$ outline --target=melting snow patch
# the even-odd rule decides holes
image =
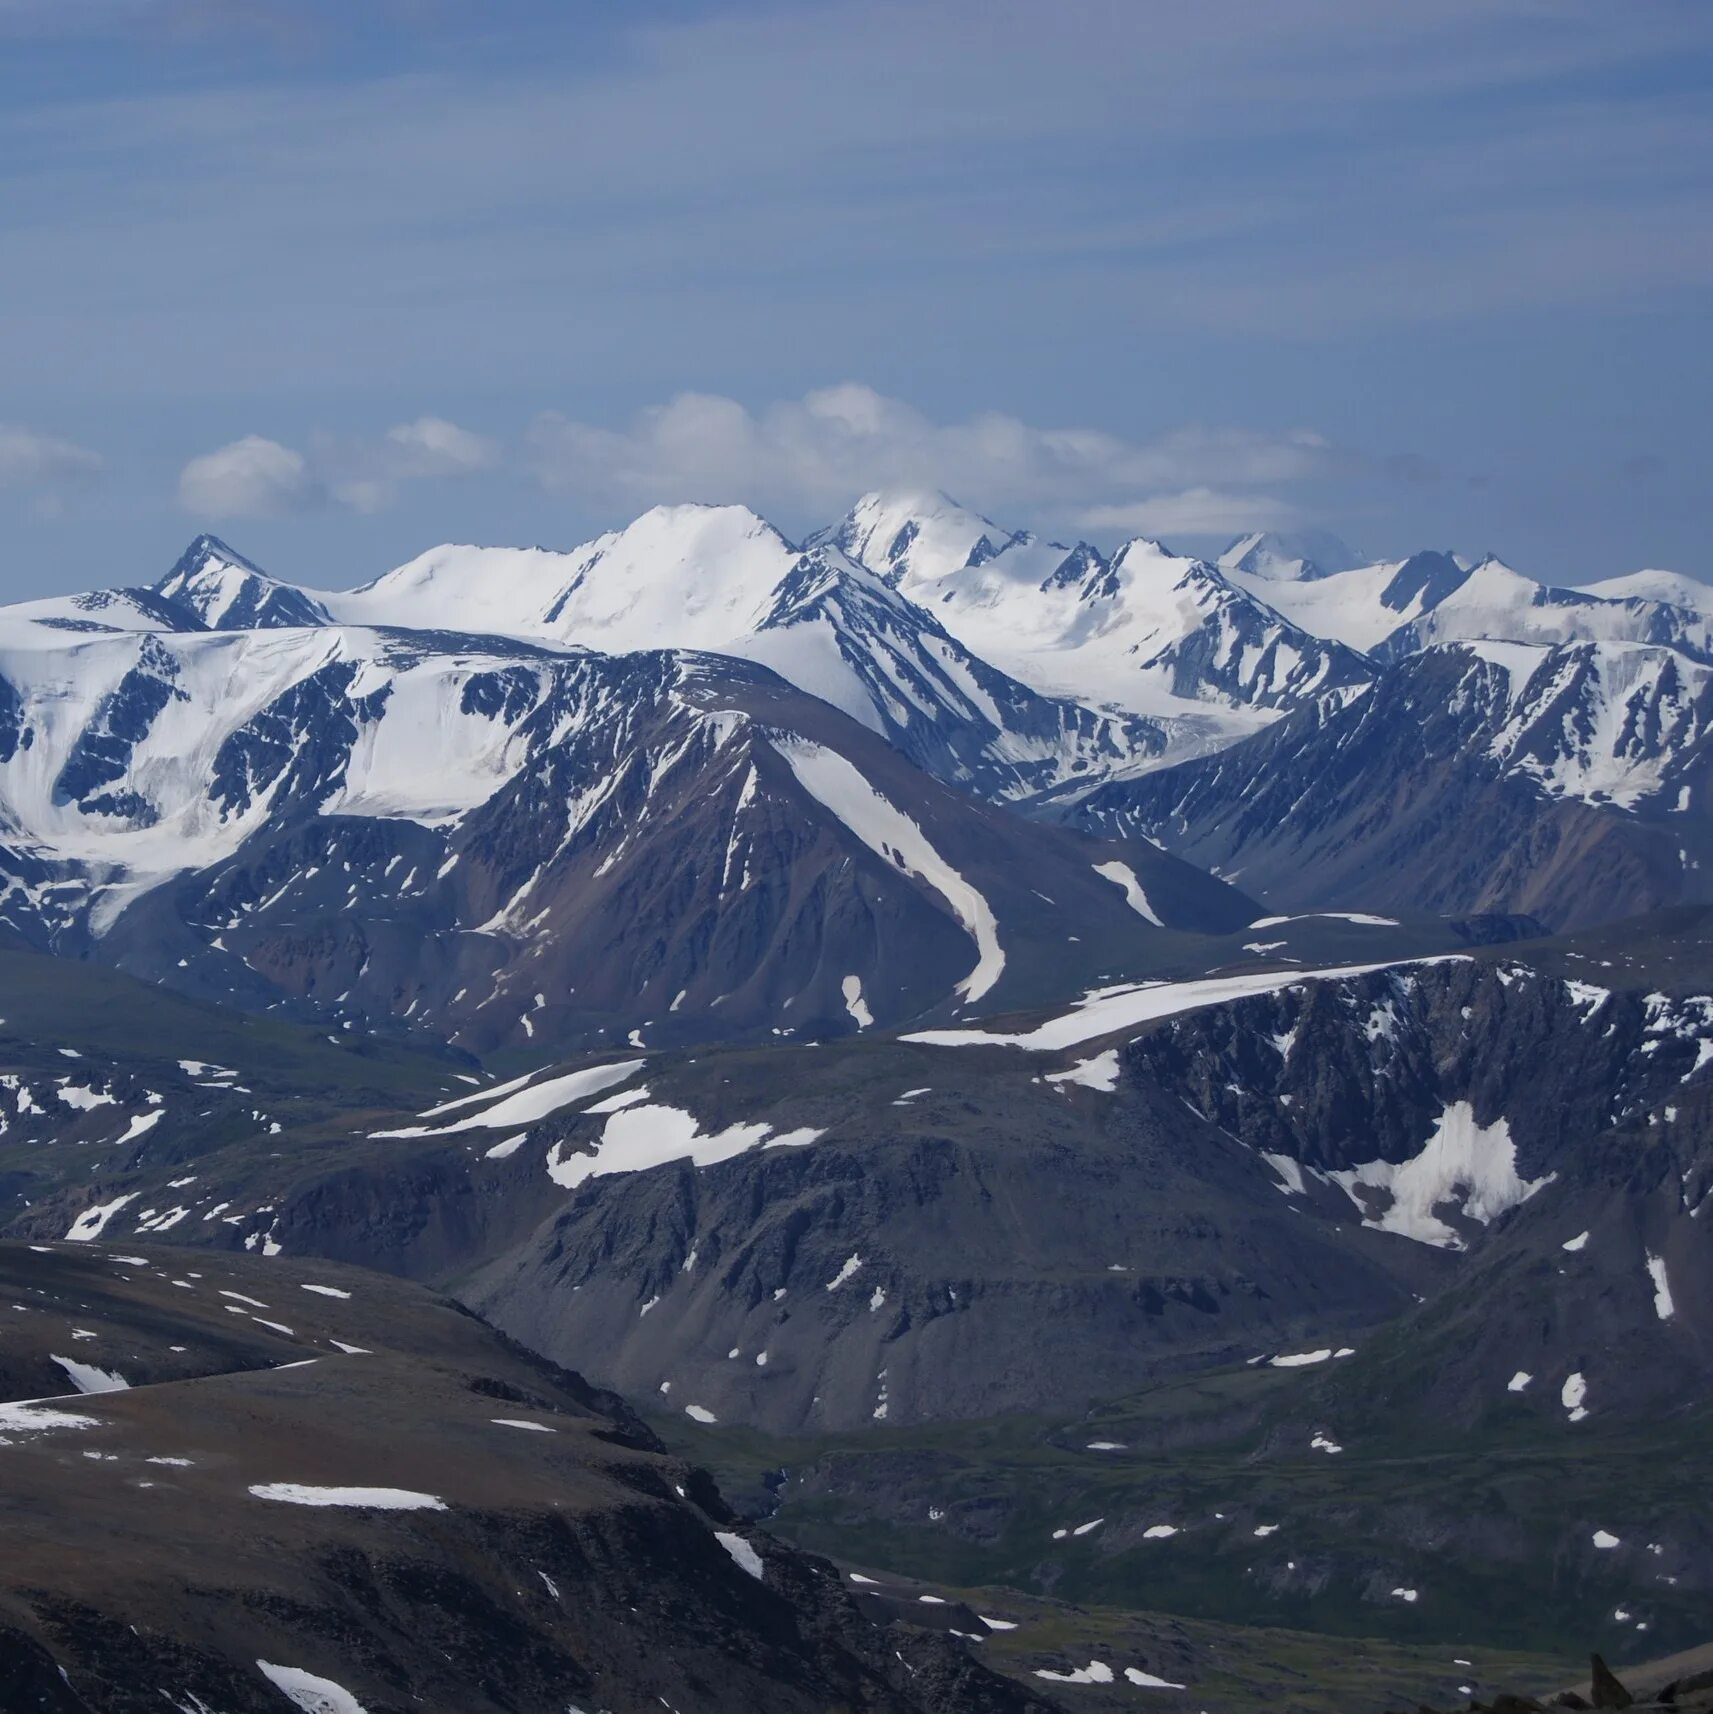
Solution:
[[[304,1714],[368,1714],[353,1695],[335,1682],[296,1668],[281,1666],[258,1660],[258,1670]]]
[[[1034,1674],[1038,1678],[1055,1682],[1074,1684],[1105,1684],[1114,1682],[1114,1673],[1111,1667],[1101,1662],[1092,1660],[1086,1668],[1074,1669],[1068,1672],[1060,1672],[1047,1669],[1037,1669]]]
[[[1309,1352],[1295,1354],[1275,1356],[1270,1359],[1270,1366],[1287,1368],[1313,1365],[1330,1359],[1333,1355],[1333,1349],[1329,1347]]]
[[[521,1430],[548,1433],[557,1433],[556,1429],[547,1424],[521,1419],[489,1419],[496,1425]]]
[[[1179,1527],[1167,1524],[1156,1524],[1145,1529],[1143,1533],[1143,1540],[1160,1540],[1169,1539],[1180,1533]]]
[[[1153,909],[1139,880],[1129,865],[1118,860],[1094,865],[1095,872],[1122,889],[1128,906],[1156,928],[1165,926]]]
[[[1601,1550],[1609,1550],[1618,1547],[1621,1543],[1621,1538],[1603,1529],[1597,1529],[1592,1533],[1591,1540],[1594,1547]]]
[[[348,1300],[353,1295],[349,1291],[318,1284],[302,1284],[300,1288],[305,1291],[329,1297]]]
[[[521,1132],[496,1144],[484,1152],[484,1159],[505,1159],[516,1153],[527,1139],[528,1132]]]
[[[1124,1677],[1131,1685],[1142,1688],[1148,1688],[1180,1690],[1186,1688],[1185,1684],[1166,1680],[1137,1667],[1126,1667],[1124,1671]]]
[[[546,1166],[552,1180],[563,1188],[574,1188],[590,1178],[641,1171],[683,1158],[700,1167],[728,1160],[759,1145],[769,1148],[808,1146],[825,1133],[809,1127],[778,1134],[767,1123],[738,1123],[716,1133],[704,1134],[693,1114],[661,1104],[631,1106],[611,1114],[592,1153],[565,1153],[563,1143],[555,1143],[549,1152]]]
[[[61,1102],[80,1111],[87,1111],[100,1106],[116,1104],[116,1098],[112,1093],[67,1083],[58,1088],[57,1095]]]
[[[1570,1375],[1564,1383],[1561,1392],[1561,1402],[1568,1413],[1570,1422],[1582,1421],[1589,1414],[1584,1403],[1587,1392],[1587,1386],[1583,1373],[1577,1372]]]
[[[978,1615],[982,1624],[990,1630],[996,1632],[1008,1632],[1018,1628],[1018,1623],[987,1616]]]
[[[1034,1051],[1054,1052],[1146,1023],[1254,995],[1273,993],[1313,981],[1326,981],[1367,974],[1394,966],[1377,963],[1304,970],[1254,972],[1236,976],[1199,978],[1181,982],[1148,982],[1090,990],[1072,1011],[1024,1033],[992,1033],[977,1029],[939,1029],[909,1034],[900,1039],[940,1046],[1014,1046]],[[1452,961],[1463,954],[1415,961],[1421,965]]]
[[[1397,1587],[1390,1592],[1393,1597],[1413,1605],[1418,1599],[1418,1591],[1413,1588]]]
[[[1463,1249],[1463,1240],[1437,1213],[1442,1204],[1460,1204],[1463,1217],[1485,1224],[1521,1203],[1553,1181],[1553,1173],[1532,1181],[1521,1180],[1516,1168],[1516,1150],[1503,1115],[1486,1127],[1476,1123],[1472,1104],[1458,1101],[1445,1109],[1433,1133],[1418,1154],[1401,1164],[1380,1160],[1326,1175],[1343,1186],[1362,1213],[1362,1225],[1447,1249]],[[1375,1214],[1357,1191],[1380,1192],[1390,1198],[1382,1213]]]
[[[477,1113],[471,1114],[442,1127],[415,1127],[370,1133],[378,1139],[449,1135],[476,1128],[495,1128],[531,1125],[575,1101],[601,1092],[632,1077],[646,1062],[640,1058],[583,1068],[509,1093]],[[429,1117],[499,1093],[490,1089],[478,1097],[467,1097],[428,1111],[422,1117]],[[501,1089],[513,1089],[515,1085],[503,1085]]]
[[[1574,1237],[1566,1241],[1561,1245],[1561,1249],[1568,1252],[1580,1252],[1586,1245],[1590,1235],[1589,1230],[1585,1230]]]
[[[985,897],[941,857],[919,827],[880,794],[845,756],[811,742],[795,739],[773,743],[802,787],[878,855],[924,882],[943,897],[957,919],[976,944],[979,960],[969,976],[957,985],[956,992],[969,1004],[981,999],[996,985],[1004,969],[1005,957],[999,942],[995,916]]]
[[[824,1289],[829,1292],[837,1289],[850,1280],[859,1271],[863,1264],[859,1254],[853,1253],[841,1265],[834,1277],[825,1284]]]
[[[312,1507],[381,1510],[423,1510],[444,1511],[449,1509],[443,1500],[425,1493],[389,1487],[319,1486],[291,1483],[252,1484],[248,1491],[254,1498]]]
[[[1117,1049],[1110,1049],[1102,1053],[1062,1071],[1047,1074],[1045,1081],[1056,1085],[1073,1084],[1105,1092],[1112,1092],[1116,1088],[1120,1069]]]
[[[861,1030],[872,1026],[873,1018],[863,996],[863,988],[860,975],[852,974],[845,977],[842,983],[842,994],[846,1010]]]
[[[63,1369],[79,1393],[86,1395],[128,1390],[130,1384],[118,1374],[54,1354],[50,1359]]]
[[[1654,1306],[1657,1317],[1662,1321],[1670,1320],[1676,1312],[1663,1258],[1649,1253],[1646,1258],[1646,1267],[1654,1289]]]
[[[760,1555],[749,1541],[735,1532],[717,1531],[714,1537],[741,1569],[758,1580],[765,1580],[764,1566]]]
[[[127,1130],[115,1140],[117,1144],[123,1145],[133,1141],[150,1131],[164,1115],[164,1110],[158,1109],[154,1111],[134,1116],[130,1119]]]
[[[116,1213],[138,1198],[140,1193],[135,1192],[122,1195],[104,1204],[97,1204],[83,1211],[64,1235],[68,1241],[85,1242],[98,1238]]]
[[[1507,1385],[1507,1391],[1513,1393],[1520,1393],[1526,1390],[1533,1378],[1528,1371],[1518,1370],[1511,1378]]]
[[[715,1413],[698,1404],[692,1404],[685,1407],[685,1413],[694,1421],[704,1424],[714,1424],[718,1420]]]
[[[9,1436],[94,1428],[100,1426],[99,1419],[56,1409],[49,1409],[32,1402],[0,1403],[0,1444],[4,1444]]]

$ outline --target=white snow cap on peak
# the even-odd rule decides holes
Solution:
[[[1361,561],[1340,538],[1326,531],[1305,530],[1293,532],[1262,531],[1236,538],[1218,558],[1220,568],[1245,573],[1254,578],[1284,582],[1313,580],[1355,568]]]
[[[965,507],[942,491],[900,489],[865,493],[838,524],[811,540],[830,542],[876,573],[918,582],[941,578],[968,565],[973,555],[981,560],[1001,553],[1024,537]]]

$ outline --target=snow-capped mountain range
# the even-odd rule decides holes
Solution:
[[[1647,877],[1614,890],[1632,907],[1702,896],[1701,791],[1713,705],[1713,601],[1686,578],[1646,571],[1575,591],[1437,551],[1364,566],[1331,538],[1245,537],[1212,562],[1137,537],[1109,554],[1006,530],[940,496],[870,496],[800,545],[742,506],[664,506],[571,551],[441,546],[350,592],[284,583],[206,535],[155,583],[0,608],[0,928],[28,944],[90,951],[219,998],[341,1006],[490,1040],[681,1027],[719,1005],[734,1029],[854,1028],[973,1003],[1015,1003],[1138,957],[1161,930],[1237,927],[1250,902],[1161,850],[1217,870],[1263,898],[1321,904],[1346,880],[1377,908],[1528,910],[1556,922],[1610,915],[1596,880],[1566,880],[1566,847]],[[1474,876],[1493,828],[1530,835]],[[1424,886],[1420,853],[1443,845],[1459,858]],[[1542,841],[1568,813],[1600,832]],[[529,944],[539,984],[507,950]]]

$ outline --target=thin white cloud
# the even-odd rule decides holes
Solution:
[[[498,461],[498,449],[491,441],[440,417],[424,416],[387,430],[384,446],[395,461],[396,473],[402,477],[427,477],[470,474],[490,468]]]
[[[179,504],[188,512],[212,518],[268,517],[306,510],[321,502],[323,492],[302,453],[262,436],[249,435],[211,452],[191,459],[181,471],[178,483]]]
[[[265,517],[307,511],[332,502],[363,514],[383,511],[397,500],[402,485],[413,481],[471,475],[494,467],[500,452],[492,442],[441,417],[425,416],[392,427],[376,441],[316,436],[307,454],[262,436],[250,435],[188,462],[179,477],[179,501],[186,511],[212,517]]]
[[[97,454],[71,441],[17,425],[0,423],[0,490],[46,493],[87,480],[98,473],[103,463]]]
[[[1290,526],[1302,516],[1298,507],[1276,495],[1233,493],[1203,486],[1149,497],[1130,503],[1099,505],[1085,509],[1077,516],[1080,526],[1094,532],[1140,533],[1151,536],[1229,535]]]
[[[526,438],[526,458],[535,477],[550,490],[609,505],[616,498],[634,505],[692,499],[735,500],[812,514],[836,509],[867,488],[935,487],[1012,516],[1057,510],[1113,522],[1132,517],[1169,518],[1180,533],[1252,528],[1257,520],[1281,522],[1293,509],[1259,491],[1266,486],[1304,481],[1328,473],[1340,457],[1322,436],[1306,428],[1282,433],[1188,427],[1142,442],[1087,427],[1041,428],[1004,413],[986,412],[955,422],[938,422],[907,404],[854,381],[752,411],[729,397],[688,392],[638,414],[627,427],[616,430],[553,414],[538,419]]]

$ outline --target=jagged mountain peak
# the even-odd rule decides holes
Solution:
[[[194,619],[196,626],[214,630],[241,630],[324,625],[331,619],[328,610],[309,592],[273,578],[218,537],[199,533],[168,573],[153,586],[153,593]]]
[[[1226,581],[1218,567],[1192,555],[1180,554],[1156,538],[1138,535],[1125,541],[1112,556],[1112,564],[1145,575],[1163,574],[1181,576],[1193,568],[1221,582]]]
[[[215,562],[259,576],[268,576],[262,568],[237,551],[221,538],[211,533],[204,532],[196,535],[164,578],[159,581],[163,584],[175,578],[193,575]]]
[[[966,567],[983,565],[1015,547],[1032,545],[1035,539],[1026,533],[1007,530],[939,490],[874,490],[862,496],[839,523],[817,533],[810,542],[832,544],[875,572],[904,587],[936,580]]]
[[[1237,571],[1265,581],[1311,581],[1352,569],[1361,562],[1339,537],[1321,530],[1288,531],[1260,531],[1237,537],[1217,559],[1222,569]]]

